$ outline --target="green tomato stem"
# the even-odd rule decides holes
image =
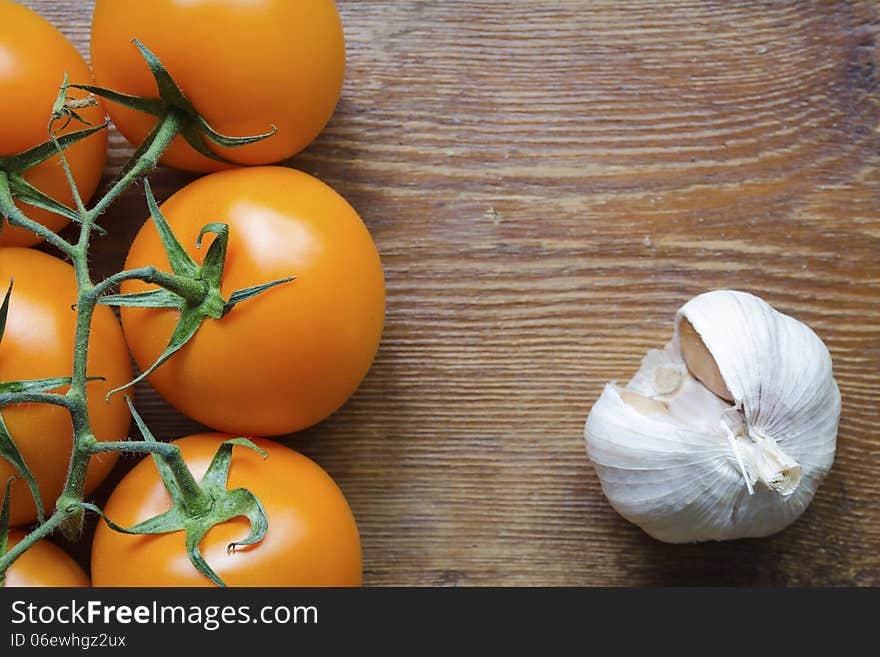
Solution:
[[[141,153],[123,168],[125,172],[83,218],[83,231],[81,231],[79,245],[88,244],[91,229],[95,221],[109,206],[117,198],[133,183],[144,174],[157,166],[159,158],[179,133],[182,127],[182,119],[174,109],[170,109],[165,115],[159,118],[159,125],[151,135],[152,143],[143,145],[137,150]]]
[[[160,456],[169,466],[174,474],[175,480],[183,496],[183,501],[188,513],[196,517],[205,513],[209,510],[212,503],[210,497],[206,495],[195,479],[185,462],[177,446],[165,443],[141,441],[123,441],[119,442],[95,442],[90,449],[91,454],[110,452],[148,453]]]
[[[33,392],[16,392],[14,393],[0,393],[0,408],[11,405],[32,403],[35,404],[44,404],[60,406],[69,409],[70,403],[67,396],[55,393]]]
[[[189,278],[163,272],[152,266],[139,268],[125,271],[112,275],[94,287],[92,297],[95,302],[104,294],[120,283],[131,280],[139,280],[149,283],[158,285],[178,295],[191,304],[198,304],[204,299],[208,291],[207,285]]]
[[[155,165],[178,131],[180,124],[174,112],[169,112],[161,121],[161,127],[153,133],[154,141],[139,148],[141,152],[128,170],[89,211],[82,214],[79,239],[69,254],[76,274],[78,288],[77,307],[77,318],[74,342],[74,354],[71,385],[67,394],[73,426],[74,441],[68,475],[59,503],[65,508],[83,500],[87,469],[96,439],[92,431],[87,401],[87,365],[92,321],[98,297],[91,275],[88,258],[92,230],[99,215],[131,184]],[[68,537],[75,538],[81,533],[84,512],[80,507],[65,519],[61,529]]]
[[[44,523],[38,526],[31,532],[24,537],[19,543],[0,558],[0,571],[5,573],[9,566],[20,556],[37,542],[53,533],[57,529],[64,523],[68,515],[72,512],[56,510]]]
[[[53,129],[54,119],[49,122],[49,132],[50,138],[58,153],[61,164],[67,181],[72,193],[78,213],[83,217],[86,213],[86,209],[81,195],[72,173],[69,163],[63,148]]]

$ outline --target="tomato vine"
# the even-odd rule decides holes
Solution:
[[[70,85],[64,79],[48,125],[48,140],[36,148],[0,160],[0,213],[9,225],[29,230],[57,249],[72,263],[77,280],[76,319],[71,377],[30,381],[0,382],[0,455],[12,464],[31,489],[39,515],[36,527],[7,551],[9,481],[0,514],[0,585],[9,566],[40,540],[58,530],[73,540],[81,534],[86,509],[103,515],[99,508],[84,501],[86,473],[91,458],[105,452],[134,452],[152,455],[174,504],[171,511],[127,529],[107,521],[116,531],[145,534],[186,530],[188,556],[199,571],[218,585],[224,584],[199,554],[199,541],[213,526],[240,515],[251,522],[251,533],[241,544],[258,543],[265,535],[268,521],[259,500],[245,489],[225,490],[231,451],[235,446],[261,450],[244,438],[224,441],[207,476],[197,483],[175,446],[155,441],[129,400],[130,409],[143,437],[142,441],[98,442],[93,431],[87,401],[87,384],[94,379],[87,370],[92,321],[97,305],[171,307],[180,311],[180,320],[165,353],[153,367],[157,367],[191,338],[206,320],[221,318],[239,304],[293,278],[271,281],[222,297],[220,290],[229,227],[219,223],[206,224],[200,236],[215,235],[200,266],[188,256],[164,220],[146,181],[144,187],[148,205],[173,269],[171,273],[149,266],[123,271],[95,283],[88,261],[93,235],[104,230],[97,221],[114,200],[152,169],[178,134],[203,155],[223,160],[207,147],[206,141],[225,147],[243,146],[271,137],[276,129],[251,137],[230,137],[216,132],[189,101],[160,62],[145,46],[135,41],[159,88],[159,98],[138,98],[90,85]],[[115,183],[88,209],[77,187],[64,151],[74,143],[108,127],[106,123],[58,136],[71,121],[82,121],[77,112],[85,103],[69,98],[68,89],[77,88],[158,117],[155,128],[133,154]],[[52,510],[45,510],[35,481],[2,420],[3,407],[26,403],[51,404],[69,412],[73,427],[73,446],[66,483]],[[70,209],[28,185],[21,176],[26,170],[58,154],[76,206]],[[80,224],[77,241],[69,241],[31,218],[15,204],[15,200],[70,218]],[[120,283],[136,279],[159,286],[154,292],[124,295],[111,293]],[[0,341],[6,324],[10,298],[15,294],[14,283],[3,294],[0,310]],[[109,394],[114,394],[140,380],[149,370],[133,381]]]

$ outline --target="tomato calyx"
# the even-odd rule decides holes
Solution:
[[[209,223],[200,230],[195,246],[200,249],[206,235],[211,234],[215,236],[209,247],[201,266],[191,257],[177,239],[160,210],[151,189],[149,181],[144,179],[145,193],[153,222],[157,229],[173,273],[158,283],[160,288],[141,293],[106,295],[101,297],[98,302],[104,305],[117,306],[175,309],[180,313],[177,325],[164,351],[154,363],[128,384],[110,391],[107,397],[131,387],[147,377],[176,353],[194,336],[207,319],[221,320],[239,304],[253,298],[277,286],[293,281],[294,276],[234,291],[227,300],[222,296],[221,285],[228,247],[229,226],[222,223]]]
[[[165,445],[165,454],[152,453],[153,458],[172,503],[170,510],[128,528],[122,527],[106,517],[100,508],[85,502],[76,505],[99,514],[112,530],[125,534],[146,535],[185,531],[187,555],[197,570],[219,587],[226,586],[222,580],[205,560],[200,549],[201,541],[213,527],[237,517],[246,517],[250,524],[249,536],[227,545],[227,553],[232,554],[238,547],[257,544],[263,540],[268,530],[268,520],[261,502],[253,493],[243,488],[228,490],[227,485],[233,449],[238,446],[252,449],[268,459],[268,454],[246,438],[240,437],[225,441],[220,446],[201,480],[197,483],[174,445]],[[129,400],[129,406],[145,443],[158,443]]]
[[[71,85],[78,89],[84,90],[130,109],[158,117],[154,133],[169,114],[174,114],[178,120],[180,134],[194,150],[206,157],[228,164],[235,164],[212,150],[210,145],[226,148],[235,148],[251,144],[274,136],[277,132],[277,127],[272,125],[266,133],[251,136],[239,137],[225,135],[215,130],[189,100],[157,57],[143,44],[136,38],[131,42],[136,46],[145,60],[156,83],[158,98],[135,96],[93,85]],[[153,135],[150,135],[143,143],[151,143]]]

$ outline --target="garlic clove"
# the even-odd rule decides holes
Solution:
[[[669,366],[664,366],[656,369],[654,373],[654,387],[658,394],[665,395],[669,395],[673,394],[679,390],[684,380],[682,374],[678,368]]]
[[[666,404],[661,401],[655,400],[630,390],[623,389],[618,392],[622,401],[637,411],[644,414],[650,413],[659,414],[668,414],[669,410]]]
[[[679,319],[678,328],[678,338],[683,359],[688,369],[693,375],[697,379],[717,396],[728,401],[734,400],[714,359],[699,334],[688,319],[682,315]]]

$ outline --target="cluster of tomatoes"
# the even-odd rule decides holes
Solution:
[[[289,167],[265,166],[296,154],[317,136],[331,116],[341,91],[345,57],[341,24],[333,0],[268,0],[262,3],[97,0],[92,25],[92,70],[62,34],[37,14],[11,0],[0,0],[0,96],[0,157],[24,151],[46,141],[48,117],[65,72],[71,83],[93,83],[128,95],[155,96],[157,86],[132,39],[137,38],[159,58],[185,95],[218,132],[234,135],[260,134],[274,124],[275,136],[234,150],[211,145],[218,154],[242,166],[229,166],[198,153],[178,136],[160,160],[169,166],[207,174],[171,196],[160,209],[180,243],[197,262],[205,255],[196,245],[203,226],[214,221],[229,225],[228,253],[222,280],[222,294],[290,277],[295,281],[269,290],[219,319],[205,322],[190,342],[149,376],[150,384],[179,411],[216,431],[175,441],[196,480],[204,474],[219,445],[230,437],[247,436],[269,456],[236,448],[229,471],[229,488],[247,488],[262,502],[270,527],[262,542],[227,554],[226,545],[248,534],[248,521],[240,517],[212,528],[202,543],[202,553],[215,572],[229,585],[295,586],[360,585],[361,549],[355,520],[337,485],[317,464],[287,447],[260,437],[290,434],[320,422],[343,404],[364,378],[376,353],[383,328],[385,296],[382,264],[371,236],[353,208],[329,186]],[[6,327],[0,345],[0,382],[71,376],[77,284],[71,265],[31,247],[38,241],[31,233],[6,225],[0,236],[0,285],[4,291],[14,279]],[[96,307],[88,360],[89,388],[88,404],[93,432],[99,441],[125,440],[132,420],[121,394],[104,401],[106,393],[132,380],[131,356],[145,370],[163,353],[180,315],[174,308],[122,308],[121,325],[109,307]],[[209,585],[188,559],[182,532],[147,536],[121,535],[101,521],[92,544],[92,584],[104,586]],[[0,415],[38,483],[42,499],[51,506],[63,488],[71,452],[71,420],[64,408],[28,404],[0,409]],[[103,510],[118,525],[130,526],[168,510],[171,502],[154,463],[148,457],[123,478]],[[41,540],[8,569],[6,585],[87,585],[88,577],[55,545]],[[71,146],[65,153],[82,196],[90,199],[104,172],[107,140],[103,130]],[[120,132],[136,146],[147,138],[157,118],[110,102],[77,110],[89,122],[100,125],[107,111]],[[167,272],[170,265],[155,225],[147,220],[127,252],[126,270],[151,265]],[[71,207],[73,198],[57,156],[28,171],[26,179],[45,194]],[[12,485],[10,524],[23,528],[36,520],[36,509],[27,487],[19,480]],[[91,459],[86,490],[93,490],[114,466],[115,454]],[[64,227],[64,218],[20,203],[25,214],[57,231]],[[147,283],[128,281],[122,293],[152,289]],[[5,482],[16,471],[0,458],[0,481]],[[22,530],[12,529],[9,544],[22,539]]]

